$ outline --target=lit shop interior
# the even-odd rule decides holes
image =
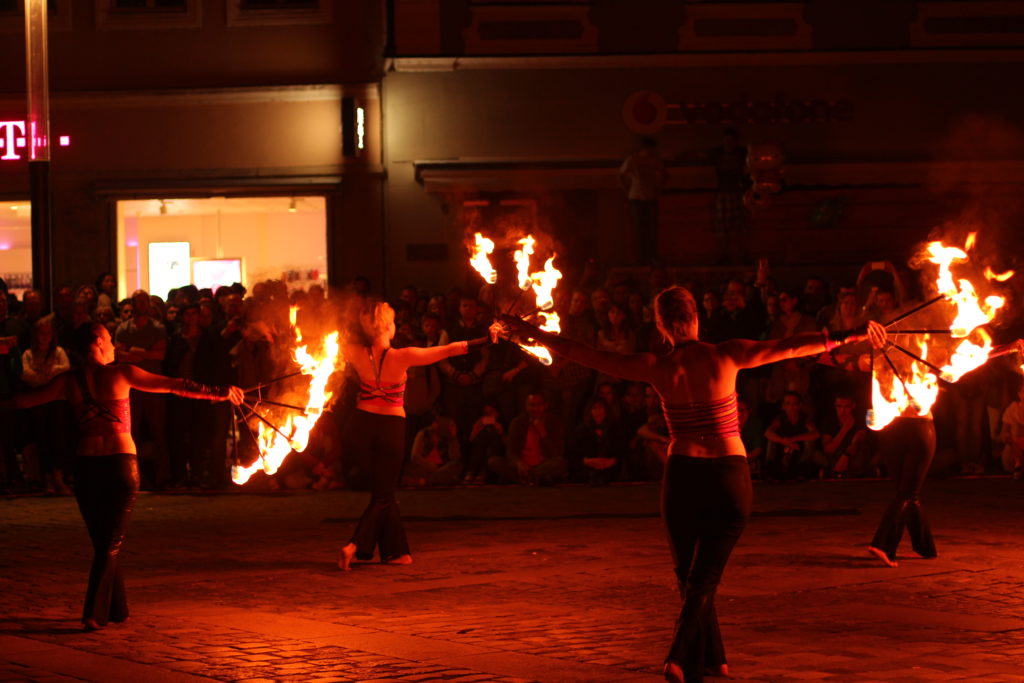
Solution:
[[[117,251],[119,296],[124,297],[139,288],[164,297],[170,289],[190,284],[211,288],[240,282],[249,289],[253,283],[269,279],[282,279],[293,289],[304,289],[315,283],[327,286],[326,202],[323,196],[168,198],[117,201]]]

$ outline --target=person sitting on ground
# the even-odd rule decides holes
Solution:
[[[435,410],[433,422],[418,432],[413,442],[410,459],[404,478],[407,485],[418,486],[451,486],[457,483],[463,466],[455,422]]]
[[[817,467],[813,459],[814,446],[819,437],[818,430],[810,419],[804,415],[802,396],[793,390],[784,395],[781,414],[775,418],[765,433],[765,437],[768,442],[766,464],[766,476],[775,479],[812,478],[817,472]]]
[[[565,457],[565,442],[564,429],[560,420],[548,410],[547,400],[541,393],[532,393],[527,397],[525,413],[518,416],[509,425],[506,454],[504,458],[493,457],[488,460],[488,468],[504,482],[527,484],[553,484],[563,481],[567,474],[567,461]]]
[[[494,404],[484,404],[482,415],[474,424],[469,437],[470,448],[462,480],[465,483],[481,484],[486,483],[487,475],[487,463],[493,457],[502,458],[505,450],[504,439],[504,429],[499,419],[499,412]]]
[[[836,422],[833,428],[825,430],[821,437],[824,460],[823,464],[827,475],[839,477],[861,476],[866,469],[866,430],[862,422],[856,419],[856,403],[851,395],[838,395],[834,402]]]
[[[1024,479],[1024,382],[1021,382],[1018,400],[1013,402],[1007,407],[1002,416],[1001,439],[1004,445],[1002,456],[1002,465],[1007,472],[1012,471],[1014,479]]]
[[[606,484],[618,478],[621,456],[626,451],[619,424],[610,420],[607,406],[602,398],[594,398],[585,411],[583,422],[574,432],[570,448],[570,458],[575,480],[595,484]]]

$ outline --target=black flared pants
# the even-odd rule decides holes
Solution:
[[[379,548],[380,561],[384,562],[409,553],[409,546],[400,513],[395,491],[400,479],[404,456],[405,422],[403,417],[380,415],[356,409],[350,427],[352,438],[350,442],[360,464],[370,475],[371,499],[360,520],[351,541],[356,544],[356,556],[364,560],[372,558],[375,548]]]
[[[935,453],[935,430],[933,421],[929,418],[899,417],[879,433],[879,444],[882,457],[897,489],[896,496],[887,508],[875,533],[871,545],[885,552],[890,560],[894,560],[905,528],[909,534],[914,551],[921,556],[927,558],[937,557],[937,553],[930,528],[921,508],[919,496]]]
[[[80,456],[75,467],[75,496],[92,543],[94,554],[83,611],[83,620],[91,619],[101,626],[109,621],[120,622],[128,618],[128,608],[120,558],[128,522],[133,510],[139,486],[139,475],[136,456],[131,453],[99,456]]]
[[[701,459],[672,454],[667,461],[662,492],[662,511],[675,564],[675,570],[683,603],[668,658],[682,667],[687,683],[702,682],[705,667],[716,668],[727,662],[714,604],[715,593],[730,555],[744,528],[751,511],[752,491],[747,460],[743,455]]]

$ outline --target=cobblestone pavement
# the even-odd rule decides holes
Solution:
[[[336,555],[366,500],[365,494],[346,492],[263,495],[141,495],[129,533],[125,561],[132,615],[128,623],[85,634],[77,622],[90,552],[73,500],[65,498],[0,499],[0,681],[176,683],[212,681],[655,681],[679,604],[657,506],[657,487],[646,485],[595,488],[481,488],[402,492],[401,498],[416,561],[412,566],[361,565],[346,575],[335,568]],[[1024,681],[1024,483],[984,478],[928,482],[925,493],[941,557],[932,561],[903,557],[898,569],[885,569],[863,551],[891,491],[888,482],[820,482],[755,486],[755,513],[724,578],[718,604],[733,676],[739,681]]]

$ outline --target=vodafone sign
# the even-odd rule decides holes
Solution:
[[[851,101],[820,98],[798,98],[779,93],[770,98],[751,100],[744,96],[732,101],[693,101],[669,102],[658,93],[650,91],[639,91],[630,95],[623,104],[623,117],[626,124],[633,132],[643,135],[653,135],[666,126],[680,125],[795,124],[832,123],[847,121],[854,117],[855,107]]]
[[[0,121],[0,161],[14,161],[26,158],[28,154],[28,142],[26,134],[26,121]],[[70,146],[70,136],[63,135],[58,138],[59,146],[64,147]]]

